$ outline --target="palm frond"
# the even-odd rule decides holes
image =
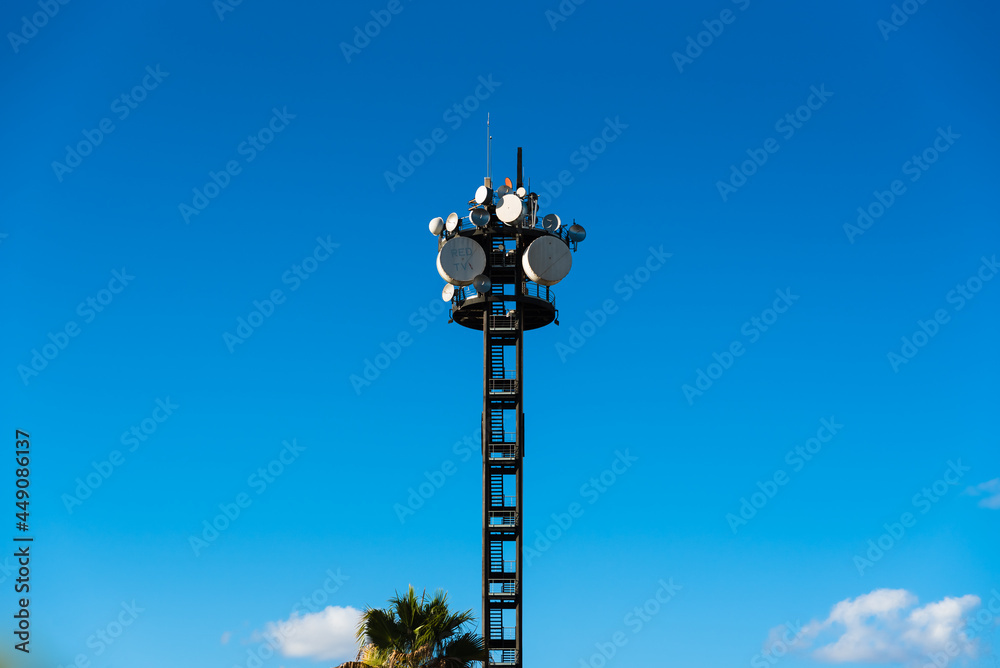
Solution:
[[[465,666],[474,661],[485,661],[487,657],[483,638],[476,634],[467,632],[456,636],[444,645],[442,654],[446,661],[455,662],[447,665]]]
[[[476,623],[471,610],[460,612],[449,611],[447,603],[447,593],[439,589],[430,597],[425,590],[418,596],[411,584],[404,593],[397,592],[389,599],[387,608],[367,608],[360,619],[356,635],[360,645],[357,660],[343,665],[337,668],[468,668],[475,662],[486,662],[485,644],[481,636],[465,630],[466,625]]]

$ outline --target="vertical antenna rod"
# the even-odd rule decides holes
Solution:
[[[490,118],[488,112],[487,125],[487,160],[486,181],[486,185],[491,188],[491,140],[492,138],[490,132]]]
[[[520,188],[523,187],[522,169],[522,147],[518,147],[517,151],[516,188]]]

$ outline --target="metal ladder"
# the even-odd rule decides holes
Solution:
[[[483,635],[488,653],[486,668],[521,668],[521,546],[523,428],[522,396],[521,387],[523,323],[515,302],[503,302],[504,285],[516,284],[520,279],[520,268],[515,265],[508,271],[494,271],[491,293],[499,297],[484,314],[484,351],[487,358],[484,365],[483,449]],[[514,240],[494,239],[493,247],[497,253],[502,242],[509,244]]]

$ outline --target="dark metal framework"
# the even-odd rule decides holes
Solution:
[[[548,288],[527,280],[522,265],[523,252],[533,240],[552,233],[533,227],[512,227],[492,223],[484,229],[470,228],[460,229],[457,234],[475,237],[487,251],[487,270],[491,283],[490,293],[468,297],[460,290],[453,299],[452,318],[458,324],[483,331],[484,368],[482,427],[483,481],[483,543],[482,576],[483,633],[489,655],[488,668],[522,668],[522,549],[524,426],[523,399],[523,332],[553,323],[557,316],[554,294]]]
[[[489,221],[477,220],[478,227],[466,219],[457,219],[457,227],[439,237],[439,252],[448,239],[461,235],[477,241],[486,255],[484,275],[476,277],[476,285],[453,290],[451,321],[483,333],[484,359],[483,407],[481,420],[483,468],[482,541],[482,579],[483,633],[488,655],[485,668],[522,668],[522,587],[523,565],[522,555],[524,506],[523,485],[523,460],[525,453],[523,397],[523,332],[559,322],[554,296],[548,287],[529,280],[522,261],[528,246],[541,237],[556,237],[574,249],[586,233],[581,226],[560,229],[558,218],[539,227],[537,217],[538,199],[535,193],[522,194],[522,151],[518,147],[516,187],[525,207],[520,221],[505,225],[498,218],[489,175],[485,180],[486,198],[470,201],[470,211],[489,211]]]

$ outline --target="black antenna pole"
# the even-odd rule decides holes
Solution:
[[[522,170],[522,147],[518,147],[517,152],[517,166],[516,183],[516,187],[519,188],[523,187]]]

